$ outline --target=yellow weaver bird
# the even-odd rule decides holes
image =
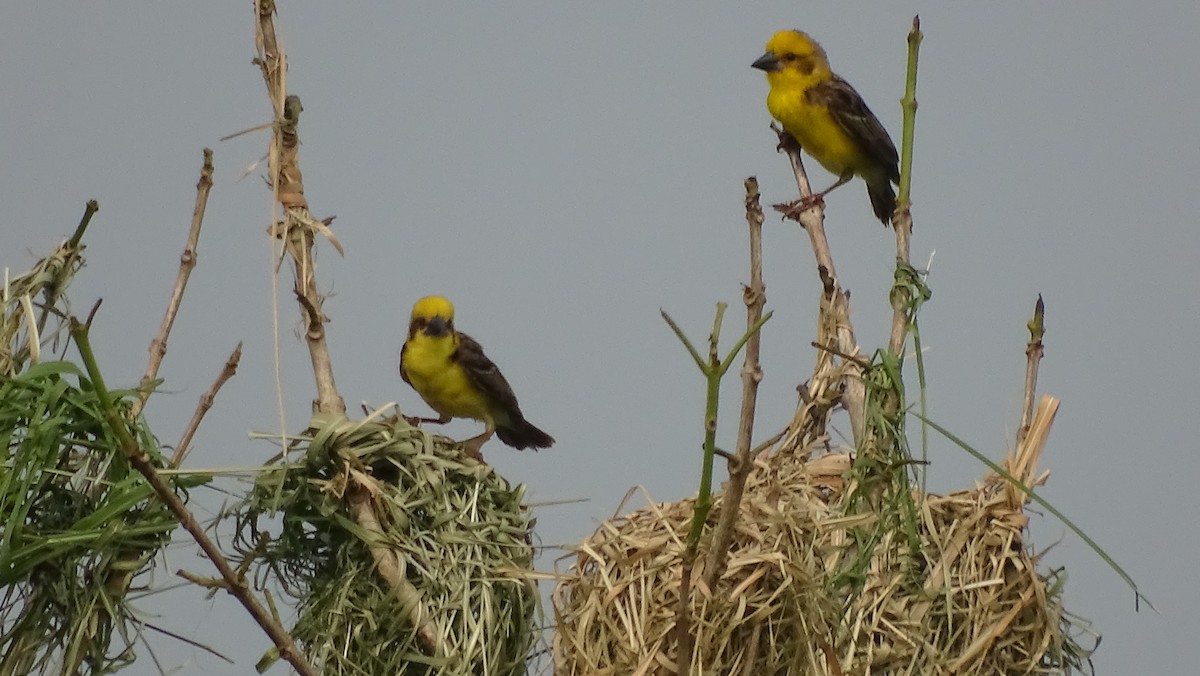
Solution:
[[[807,34],[797,30],[785,30],[776,33],[766,44],[766,53],[752,63],[752,67],[765,71],[770,88],[767,100],[768,110],[798,142],[805,151],[839,179],[834,185],[802,202],[810,204],[858,175],[865,180],[874,214],[887,226],[895,209],[895,195],[891,184],[899,182],[898,157],[895,147],[885,129],[851,85],[832,72],[824,49]]]
[[[517,449],[550,447],[555,439],[524,419],[513,390],[498,368],[484,353],[479,343],[454,328],[454,308],[448,298],[429,296],[419,300],[413,307],[407,338],[400,353],[400,375],[440,417],[435,419],[420,419],[425,422],[447,423],[453,418],[469,418],[485,422],[485,433],[464,442],[472,455],[477,456],[479,449],[494,433],[506,444]]]

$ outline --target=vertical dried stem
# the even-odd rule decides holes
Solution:
[[[760,332],[755,331],[747,341],[742,376],[743,385],[738,435],[730,475],[723,494],[721,516],[708,555],[708,561],[705,571],[705,583],[711,589],[723,573],[746,482],[753,466],[752,441],[758,386],[763,376],[760,364]],[[747,325],[748,331],[761,321],[765,304],[765,286],[762,269],[762,228],[764,219],[757,180],[751,176],[744,181],[746,219],[749,229],[750,265],[750,284],[743,289],[744,302],[747,309]]]
[[[809,389],[817,388],[824,391],[821,375],[840,378],[840,400],[851,420],[852,435],[856,448],[861,444],[865,421],[865,385],[862,378],[863,367],[856,358],[859,349],[849,317],[849,293],[840,286],[824,227],[824,206],[819,202],[799,213],[796,219],[808,234],[823,286],[820,316],[821,336],[818,347],[823,348]],[[780,140],[779,149],[787,155],[803,199],[810,196],[812,192],[800,156],[800,146],[776,125],[772,125]],[[794,449],[801,445],[800,432],[802,417],[806,415],[813,397],[806,397],[798,409],[784,447]],[[842,365],[833,371],[826,370],[834,367],[832,353],[842,355]]]
[[[819,268],[824,268],[830,277],[838,278],[824,229],[824,201],[818,201],[803,211],[796,219],[807,233]],[[779,137],[779,148],[788,158],[802,199],[810,198],[813,194],[800,155],[800,147],[794,139],[773,122],[772,128]],[[783,211],[782,205],[775,205],[776,210]]]
[[[328,321],[322,310],[323,300],[316,283],[314,250],[315,234],[320,232],[339,248],[326,224],[311,217],[304,194],[303,181],[298,162],[299,140],[297,126],[302,106],[298,98],[286,95],[286,58],[279,47],[273,22],[275,7],[273,0],[256,0],[256,44],[258,51],[256,62],[260,67],[277,120],[268,156],[270,180],[277,200],[284,209],[283,221],[272,226],[272,234],[283,239],[285,248],[292,259],[295,276],[294,289],[305,324],[305,339],[309,350],[317,392],[314,408],[320,412],[340,414],[345,412],[345,405],[336,388],[324,325]]]

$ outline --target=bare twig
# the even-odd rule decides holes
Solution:
[[[812,247],[818,266],[825,269],[831,277],[836,278],[837,276],[829,245],[824,230],[824,201],[815,201],[812,205],[793,217],[809,235]],[[800,155],[800,147],[793,137],[773,122],[771,126],[779,138],[778,149],[788,157],[802,200],[811,198],[813,194]],[[782,205],[775,205],[776,210],[781,210]]]
[[[747,341],[742,377],[743,385],[738,434],[730,477],[724,489],[721,516],[708,553],[708,563],[705,570],[705,583],[711,589],[723,573],[746,482],[753,466],[751,450],[758,386],[763,376],[760,364],[760,352],[761,334],[756,331]],[[749,229],[750,265],[750,283],[742,290],[747,311],[747,328],[755,326],[761,319],[765,305],[765,286],[762,268],[762,228],[764,220],[757,180],[752,176],[744,181],[746,219]]]
[[[197,191],[193,217],[184,250],[180,258],[180,264],[173,290],[158,333],[151,343],[149,360],[139,388],[139,394],[132,407],[130,415],[135,417],[143,409],[154,389],[159,369],[167,351],[168,338],[179,309],[185,289],[191,273],[197,262],[197,247],[207,203],[213,183],[213,151],[205,147],[203,151],[203,163],[197,186]]]
[[[171,467],[176,468],[181,465],[190,449],[191,440],[204,416],[214,403],[216,394],[225,383],[235,375],[241,356],[242,344],[240,341],[231,354],[212,386],[201,397],[199,403],[181,437],[171,461]]]
[[[1043,338],[1045,333],[1044,314],[1044,301],[1039,293],[1032,319],[1027,324],[1030,334],[1030,340],[1026,348],[1027,362],[1027,367],[1024,391],[1024,402],[1021,426],[1018,433],[1018,447],[1023,444],[1029,434],[1034,412],[1034,401],[1036,394],[1038,373],[1040,362],[1044,354]]]
[[[859,349],[849,317],[849,293],[840,287],[824,227],[824,206],[817,201],[814,206],[803,210],[795,218],[808,234],[823,287],[820,315],[819,340],[821,344],[834,346],[840,354],[858,355]],[[818,353],[818,361],[810,387],[822,390],[835,389],[840,390],[838,397],[850,417],[853,439],[856,447],[860,445],[865,421],[865,387],[862,377],[863,370],[856,359],[843,361],[841,366],[835,366],[828,352]],[[812,192],[800,156],[800,147],[780,128],[773,124],[772,128],[779,137],[779,149],[787,155],[803,199],[811,196]],[[783,447],[793,450],[803,445],[798,425],[793,424],[794,429]],[[840,379],[836,386],[823,384],[820,374]],[[799,424],[807,406],[802,402],[793,420]]]
[[[244,578],[240,577],[221,553],[217,545],[167,482],[157,471],[149,457],[133,437],[125,421],[117,410],[107,389],[91,348],[87,327],[72,317],[71,332],[82,357],[109,426],[120,443],[121,449],[133,467],[139,471],[179,522],[191,535],[220,573],[228,591],[237,598],[273,641],[283,659],[291,663],[298,673],[307,676],[317,673],[297,648],[290,635],[255,598]]]

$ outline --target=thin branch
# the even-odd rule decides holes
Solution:
[[[139,394],[132,407],[130,416],[135,417],[141,412],[154,389],[159,369],[167,351],[168,338],[179,310],[184,292],[192,271],[197,263],[197,249],[208,198],[213,184],[213,151],[205,147],[203,151],[203,162],[197,186],[197,191],[193,217],[185,247],[180,258],[180,264],[173,290],[158,333],[151,343],[149,360],[139,388]]]
[[[743,290],[743,299],[747,309],[747,332],[752,332],[747,341],[742,376],[742,400],[739,418],[739,427],[730,476],[724,491],[721,516],[708,553],[708,560],[705,570],[705,583],[711,590],[724,571],[746,483],[753,466],[752,441],[758,386],[763,377],[760,361],[760,333],[755,327],[761,326],[766,301],[762,267],[762,228],[764,219],[757,180],[752,176],[744,181],[746,219],[749,230],[750,268],[750,282]]]
[[[1038,374],[1040,362],[1044,354],[1043,338],[1045,334],[1044,313],[1044,301],[1039,293],[1032,319],[1028,322],[1027,326],[1030,333],[1030,340],[1026,348],[1027,362],[1027,367],[1024,391],[1024,400],[1022,422],[1018,434],[1018,447],[1023,444],[1029,433],[1033,418]]]
[[[291,636],[254,597],[245,579],[240,577],[221,553],[219,548],[172,488],[158,473],[148,456],[131,434],[126,422],[117,410],[107,389],[92,350],[87,327],[76,319],[71,318],[71,333],[79,350],[108,424],[120,443],[121,450],[127,457],[131,465],[145,477],[147,482],[180,523],[191,535],[220,573],[228,592],[237,598],[273,641],[283,659],[291,663],[298,673],[307,676],[315,676],[316,672],[296,646]]]
[[[719,374],[723,376],[729,369],[733,363],[736,356],[747,342],[756,335],[763,325],[773,316],[773,311],[763,316],[758,318],[754,323],[750,325],[745,334],[731,348],[723,361],[720,362],[720,367]]]
[[[809,237],[823,287],[819,326],[819,343],[836,345],[841,353],[854,355],[860,351],[849,316],[849,292],[842,289],[837,275],[828,241],[824,229],[824,203],[817,202],[794,216]],[[840,399],[851,420],[852,436],[856,448],[861,444],[865,421],[865,385],[862,378],[863,370],[856,359],[845,363],[845,369],[838,369],[840,379]],[[813,195],[800,156],[800,146],[785,132],[773,123],[772,128],[779,138],[779,150],[787,155],[803,200]],[[821,374],[833,375],[825,370],[835,366],[827,355],[820,355],[810,386],[823,389]],[[785,447],[793,449],[802,444],[797,434],[791,437]],[[808,406],[802,402],[794,419],[799,422]],[[805,423],[806,428],[815,429]]]
[[[230,355],[214,383],[201,397],[199,403],[182,435],[173,455],[170,466],[174,468],[180,467],[190,449],[191,440],[204,416],[214,403],[216,394],[225,383],[236,374],[242,352],[242,345],[240,341],[235,349]]]
[[[829,275],[836,279],[837,275],[827,238],[824,229],[824,201],[817,201],[793,217],[809,235],[811,244],[818,266],[827,270]],[[800,155],[800,147],[793,137],[773,122],[771,126],[779,138],[778,149],[786,155],[793,171],[802,200],[812,198],[812,191]],[[782,211],[782,205],[775,205],[775,210]]]
[[[660,308],[660,314],[665,321],[685,347],[698,367],[704,372],[706,365],[704,360],[694,346],[686,336],[682,330],[666,311]]]

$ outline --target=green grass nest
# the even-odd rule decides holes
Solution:
[[[259,475],[251,499],[237,510],[237,549],[262,579],[268,575],[297,602],[297,619],[291,631],[316,668],[323,674],[525,674],[526,660],[539,630],[535,622],[538,606],[536,585],[531,581],[533,519],[522,503],[524,486],[512,487],[488,466],[465,457],[460,447],[396,418],[351,421],[342,416],[316,416],[306,434],[292,441],[289,457],[304,457],[302,462],[277,465]]]

